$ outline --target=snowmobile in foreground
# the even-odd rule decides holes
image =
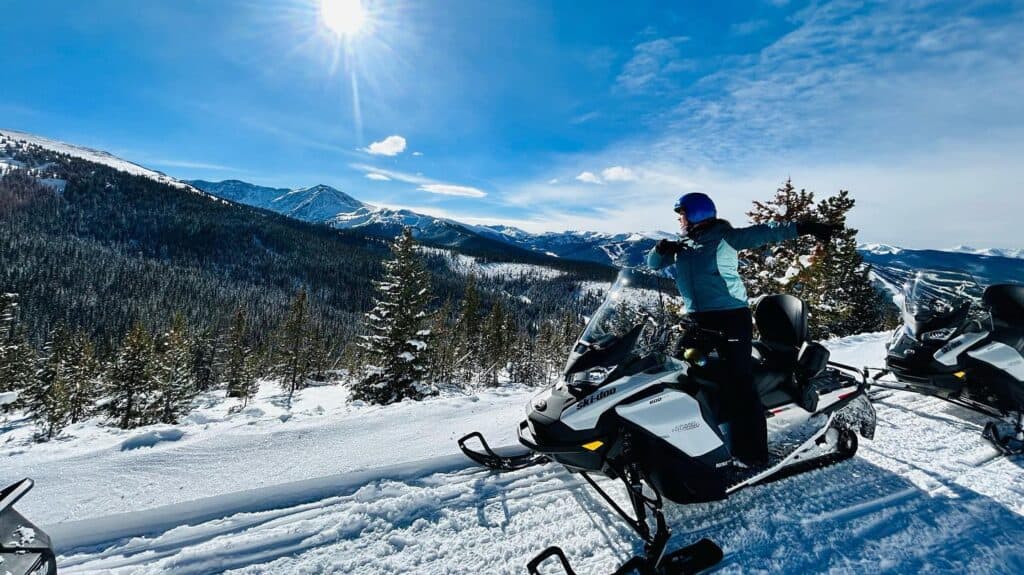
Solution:
[[[887,345],[886,368],[873,375],[872,385],[933,396],[993,417],[982,433],[997,449],[1008,455],[1024,453],[1024,285],[1005,284],[991,285],[983,291],[971,275],[960,271],[929,270],[917,272],[905,285],[899,301],[903,322]],[[882,378],[891,374],[896,381]]]
[[[459,446],[468,457],[491,469],[509,471],[552,461],[580,475],[644,541],[644,553],[627,561],[615,573],[667,574],[694,573],[720,562],[723,551],[708,538],[673,552],[665,552],[671,534],[662,511],[664,499],[681,504],[720,500],[741,489],[849,458],[858,450],[858,435],[873,438],[876,416],[865,394],[866,378],[862,371],[829,361],[829,350],[807,338],[807,307],[800,299],[785,295],[768,296],[758,303],[754,316],[761,340],[755,341],[755,381],[766,409],[771,457],[766,467],[748,468],[733,464],[726,412],[730,382],[723,380],[715,348],[720,335],[689,324],[679,344],[668,345],[667,328],[648,307],[661,300],[660,292],[641,287],[653,279],[628,268],[622,271],[571,351],[561,381],[533,398],[526,408],[527,418],[519,424],[519,440],[529,451],[512,457],[494,452],[478,431],[460,438]],[[633,514],[628,513],[592,478],[593,474],[623,481]],[[575,574],[560,547],[550,547],[527,564],[530,574],[538,575],[541,563],[558,560],[567,574]],[[481,451],[467,445],[478,440]]]
[[[33,482],[29,479],[24,479],[0,491],[0,572],[15,575],[57,575],[56,561],[49,537],[15,510],[12,506],[33,487]]]

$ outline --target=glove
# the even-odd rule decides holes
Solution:
[[[675,242],[665,239],[663,239],[658,241],[655,247],[655,252],[661,256],[665,256],[677,253],[680,249],[679,242]]]
[[[824,243],[830,241],[835,234],[839,231],[840,226],[807,220],[796,223],[796,230],[799,235],[812,235],[820,242]]]

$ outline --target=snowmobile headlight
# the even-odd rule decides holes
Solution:
[[[956,329],[955,327],[948,327],[926,332],[920,335],[922,340],[934,342],[945,342],[955,333]]]
[[[604,380],[610,370],[604,367],[597,367],[589,370],[573,374],[571,383],[575,384],[584,383],[598,383]]]

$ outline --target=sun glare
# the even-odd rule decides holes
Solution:
[[[340,37],[346,37],[351,36],[359,32],[365,21],[366,15],[360,0],[320,0],[320,18],[325,26]]]

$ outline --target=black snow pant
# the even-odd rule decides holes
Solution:
[[[745,308],[689,313],[701,328],[717,331],[724,335],[724,341],[719,344],[718,351],[722,361],[724,379],[721,383],[720,403],[730,425],[732,440],[731,454],[746,462],[758,462],[767,459],[767,427],[763,405],[754,384],[752,370],[752,318],[750,310]]]

